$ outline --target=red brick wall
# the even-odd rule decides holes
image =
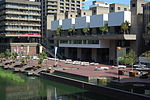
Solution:
[[[37,46],[28,46],[30,47],[26,46],[22,46],[24,47],[17,45],[13,46],[11,46],[11,52],[18,52],[20,55],[20,52],[23,52],[23,56],[29,55],[32,56],[37,54]],[[29,48],[29,52],[27,53],[28,50],[26,49]]]

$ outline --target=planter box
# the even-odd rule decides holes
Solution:
[[[138,75],[138,72],[129,72],[129,76],[132,77],[136,77],[134,76]]]

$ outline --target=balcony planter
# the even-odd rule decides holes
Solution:
[[[138,71],[130,71],[129,74],[130,77],[136,77],[134,76],[138,75]]]

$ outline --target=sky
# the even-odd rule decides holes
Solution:
[[[92,3],[92,1],[101,1],[109,3],[114,3],[125,4],[129,5],[130,4],[130,0],[87,0],[83,3],[85,3],[84,7],[86,8],[84,9],[88,9],[89,7]],[[146,1],[150,1],[150,0],[144,0]]]

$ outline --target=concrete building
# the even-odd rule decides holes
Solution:
[[[131,4],[130,2],[131,6],[131,24],[132,22],[131,28],[131,32],[132,34],[136,34],[137,37],[136,40],[137,38],[136,42],[137,54],[140,55],[141,54],[143,50],[141,50],[145,47],[143,47],[144,45],[143,44],[144,42],[142,38],[142,33],[144,32],[143,28],[144,30],[143,23],[143,8],[144,4],[148,3],[150,1],[140,0],[131,0]]]
[[[6,49],[10,49],[13,52],[23,53],[25,55],[34,55],[38,53],[38,48],[40,36],[40,26],[41,28],[40,21],[41,23],[40,16],[40,3],[32,1],[26,0],[1,0],[0,3],[0,52],[4,52]]]
[[[148,29],[147,26],[150,22],[150,2],[146,3],[143,7],[143,23],[144,21],[143,25],[144,23],[143,30],[144,28],[143,33],[144,45],[143,43],[144,46],[142,51],[144,52],[150,50],[150,34]]]
[[[92,4],[89,9],[92,10],[92,15],[103,14],[105,14],[109,13],[109,4],[105,2],[97,1],[93,1]]]
[[[76,17],[91,16],[92,14],[92,10],[86,10],[82,9],[77,11],[77,16]]]
[[[131,12],[129,11],[124,11],[122,12],[115,12],[107,14],[101,14],[97,15],[80,17],[73,19],[68,19],[57,21],[52,21],[52,26],[53,24],[52,30],[54,30],[58,29],[56,28],[61,26],[63,29],[60,36],[55,36],[54,39],[59,41],[58,44],[59,49],[63,50],[62,51],[62,55],[67,58],[70,58],[75,60],[79,60],[88,61],[93,62],[91,61],[102,63],[108,63],[112,64],[115,63],[116,59],[116,57],[117,47],[120,46],[125,49],[126,49],[130,48],[135,49],[134,44],[135,46],[136,35],[132,34],[124,34],[121,30],[120,28],[122,23],[126,21],[132,22],[131,21]],[[105,25],[107,22],[108,24],[108,26],[111,30],[111,27],[116,27],[120,29],[114,31],[114,32],[105,32],[105,33],[99,30],[99,27],[101,27]],[[67,30],[71,28],[75,28],[77,30],[71,33]],[[91,30],[87,33],[84,33],[83,29],[86,28],[90,29]]]
[[[77,10],[82,9],[82,1],[84,0],[37,0],[35,1],[41,2],[41,10],[42,8],[41,15],[41,27],[42,39],[45,44],[45,41],[47,41],[46,38],[47,38],[50,31],[51,25],[51,21],[56,20],[66,19],[65,18],[65,17],[70,18],[71,15],[73,18],[74,14],[70,14],[73,13],[77,12]],[[68,11],[69,13],[67,13]]]
[[[109,12],[116,12],[125,11],[129,11],[130,9],[129,10],[129,5],[119,4],[113,3],[111,4],[110,4],[109,8]]]

